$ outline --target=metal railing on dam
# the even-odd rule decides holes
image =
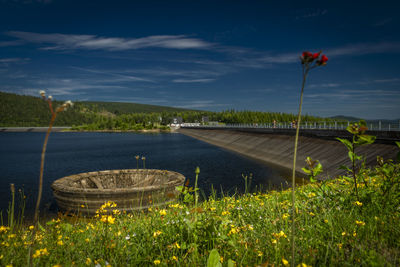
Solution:
[[[266,124],[252,125],[254,124],[228,124],[226,125],[211,126],[209,125],[184,125],[180,127],[183,129],[188,129],[221,130],[242,132],[263,134],[287,135],[294,136],[297,128],[281,126],[283,127],[276,127]],[[306,137],[334,140],[336,137],[345,138],[349,138],[352,136],[346,129],[346,127],[323,127],[323,125],[314,127],[306,125],[300,127],[300,135]],[[394,141],[400,141],[400,131],[395,128],[391,128],[391,130],[386,130],[382,129],[371,130],[369,129],[365,132],[367,134],[376,136],[376,143],[394,144]]]
[[[185,123],[180,127],[190,127],[225,128],[251,128],[274,129],[296,129],[296,124],[292,122],[277,122],[275,123],[243,123],[211,125],[202,125],[194,123]],[[305,122],[301,123],[300,128],[301,129],[326,130],[345,130],[350,124],[350,122],[330,121],[328,122],[324,121],[322,122]],[[368,130],[373,131],[400,131],[400,121],[396,122],[377,121],[372,123],[367,123]]]

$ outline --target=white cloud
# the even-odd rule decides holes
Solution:
[[[21,41],[43,45],[47,45],[41,49],[50,50],[85,49],[88,50],[104,50],[113,51],[130,50],[148,48],[152,47],[174,49],[208,49],[214,45],[210,43],[197,38],[191,38],[185,35],[158,35],[139,38],[126,38],[104,37],[93,35],[86,35],[66,34],[54,33],[46,34],[29,32],[13,31],[9,31],[4,34],[20,39],[16,41]]]
[[[386,90],[379,90],[381,89],[375,90],[354,89],[350,89],[348,90],[340,90],[333,92],[325,92],[310,94],[306,94],[305,97],[308,98],[345,98],[352,99],[352,101],[363,98],[365,99],[369,99],[372,101],[376,101],[376,99],[381,98],[389,99],[390,98],[399,98],[400,96],[400,92],[398,91]]]
[[[352,44],[340,47],[327,49],[323,52],[329,56],[336,56],[359,55],[373,54],[388,53],[400,53],[400,42],[381,42],[379,43],[370,43]]]
[[[0,58],[0,63],[6,63],[4,64],[13,63],[24,63],[31,60],[29,59],[31,58]]]
[[[176,79],[172,80],[172,82],[177,83],[202,83],[211,82],[215,80],[216,79],[211,79],[207,78],[209,79]]]
[[[374,82],[379,83],[386,83],[399,82],[400,80],[399,78],[393,78],[391,79],[378,79],[374,80]]]
[[[196,100],[192,101],[188,100],[190,101],[186,101],[183,103],[175,105],[174,106],[182,108],[194,109],[199,108],[211,107],[215,107],[228,106],[225,104],[217,104],[212,100]]]
[[[308,86],[311,88],[318,88],[322,87],[325,88],[333,88],[341,86],[341,84],[337,83],[325,83],[323,84],[312,84]]]

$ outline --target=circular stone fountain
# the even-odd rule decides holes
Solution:
[[[126,169],[124,170],[109,170],[94,172],[82,173],[64,177],[54,181],[52,185],[53,193],[59,208],[70,213],[93,215],[106,201],[112,201],[118,204],[116,208],[122,211],[128,211],[144,209],[151,207],[165,205],[176,200],[179,193],[175,188],[178,186],[183,185],[185,178],[182,174],[172,171],[149,169]]]

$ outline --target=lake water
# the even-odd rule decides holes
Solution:
[[[147,134],[125,133],[56,133],[51,133],[47,149],[45,165],[42,204],[42,211],[53,213],[57,210],[50,186],[53,181],[59,178],[73,174],[85,172],[103,170],[136,168],[136,162],[135,155],[146,156],[146,168],[172,170],[183,174],[193,185],[194,181],[194,171],[196,166],[200,166],[199,188],[209,195],[211,185],[219,191],[232,194],[236,188],[240,191],[244,191],[244,180],[241,175],[253,174],[252,186],[260,185],[264,188],[277,188],[286,187],[286,182],[282,178],[282,172],[270,168],[257,162],[181,134]],[[31,214],[36,200],[40,165],[40,156],[45,134],[29,132],[16,133],[2,132],[0,136],[0,209],[4,214],[11,199],[10,192],[10,183],[14,183],[17,189],[23,189],[27,198],[27,215]]]

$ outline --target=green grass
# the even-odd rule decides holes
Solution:
[[[62,266],[94,266],[95,264],[117,266],[158,265],[171,266],[206,266],[211,249],[216,249],[221,257],[222,266],[226,266],[229,260],[238,266],[282,266],[290,263],[291,249],[289,240],[291,229],[291,199],[289,190],[238,195],[216,199],[211,196],[208,200],[199,203],[196,210],[193,205],[178,202],[162,209],[152,209],[132,214],[113,214],[108,217],[100,212],[99,216],[90,220],[75,218],[63,218],[43,223],[43,228],[37,232],[33,248],[34,266],[52,266],[58,264]],[[343,177],[324,183],[313,183],[298,187],[296,193],[296,265],[303,263],[314,266],[398,266],[400,262],[400,223],[399,194],[400,164],[388,163],[366,171],[359,176],[359,203],[353,193],[353,178]],[[27,226],[12,230],[2,225],[0,229],[0,265],[26,266],[32,231]]]

